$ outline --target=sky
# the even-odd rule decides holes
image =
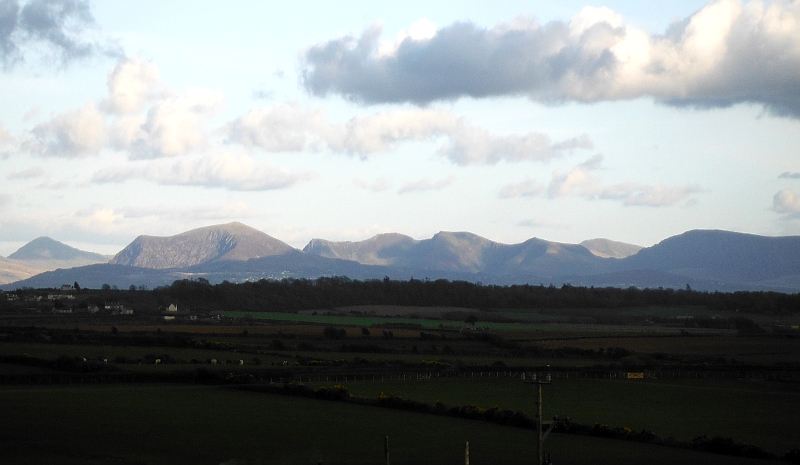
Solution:
[[[6,256],[37,237],[47,236],[84,250],[114,255],[139,235],[169,236],[202,226],[240,221],[300,249],[313,238],[353,242],[391,231],[426,240],[440,231],[468,231],[497,242],[518,243],[533,237],[570,244],[599,237],[645,246],[692,229],[720,229],[771,236],[800,234],[800,1],[524,1],[291,2],[0,0],[0,255]]]

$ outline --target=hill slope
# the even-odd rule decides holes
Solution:
[[[113,264],[158,269],[189,267],[215,261],[245,261],[251,259],[283,254],[295,250],[291,246],[255,229],[238,222],[211,226],[196,229],[173,236],[165,237],[139,236],[109,262]]]
[[[757,283],[800,275],[800,236],[771,237],[716,230],[693,230],[669,238],[651,247],[645,248],[636,254],[619,261],[620,269],[646,269],[663,271],[694,278],[711,279],[724,282]]]

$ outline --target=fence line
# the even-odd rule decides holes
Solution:
[[[601,379],[614,380],[629,379],[629,373],[642,374],[630,379],[635,380],[640,378],[649,379],[729,379],[775,381],[800,381],[800,372],[790,371],[722,371],[689,370],[685,371],[677,370],[647,370],[638,372],[618,371],[563,371],[551,372],[552,379]],[[270,382],[284,382],[297,381],[310,383],[327,382],[341,383],[345,382],[406,381],[417,381],[441,378],[494,379],[514,377],[519,378],[523,372],[513,371],[496,371],[492,372],[478,371],[471,372],[449,372],[401,373],[378,375],[371,374],[361,375],[302,375],[291,378],[271,378]]]
[[[746,381],[778,381],[795,382],[800,381],[800,371],[745,371],[723,370],[646,370],[635,372],[617,370],[597,371],[576,371],[554,371],[550,373],[553,380],[589,379],[604,380],[628,380],[635,381],[640,378],[649,379],[734,379]],[[482,379],[521,378],[522,371],[445,371],[345,374],[273,376],[260,375],[253,379],[263,382],[283,383],[297,381],[308,383],[318,383],[327,382],[342,383],[404,381],[412,382],[443,378]],[[194,372],[164,374],[154,373],[59,373],[37,374],[10,374],[0,375],[0,384],[6,385],[69,384],[88,384],[158,382],[192,383],[200,381]]]

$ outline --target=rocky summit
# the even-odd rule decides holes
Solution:
[[[164,269],[188,267],[216,261],[245,261],[251,259],[283,254],[293,250],[291,246],[251,227],[238,222],[211,226],[195,229],[170,237],[140,236],[116,255],[109,263],[113,264],[155,269]]]

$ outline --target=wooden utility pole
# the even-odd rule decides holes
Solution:
[[[537,374],[533,374],[526,378],[524,372],[522,378],[524,383],[535,384],[537,389],[536,406],[536,424],[537,432],[536,449],[537,465],[545,465],[542,443],[546,437],[554,427],[554,423],[551,423],[547,431],[543,433],[543,423],[542,416],[543,412],[542,401],[542,385],[547,384],[551,384],[551,375],[547,374],[545,377],[537,376]]]
[[[385,457],[386,465],[390,465],[389,452],[389,435],[385,436],[385,442],[384,446],[385,452]]]
[[[469,443],[470,442],[466,441],[465,450],[465,465],[469,465]]]

